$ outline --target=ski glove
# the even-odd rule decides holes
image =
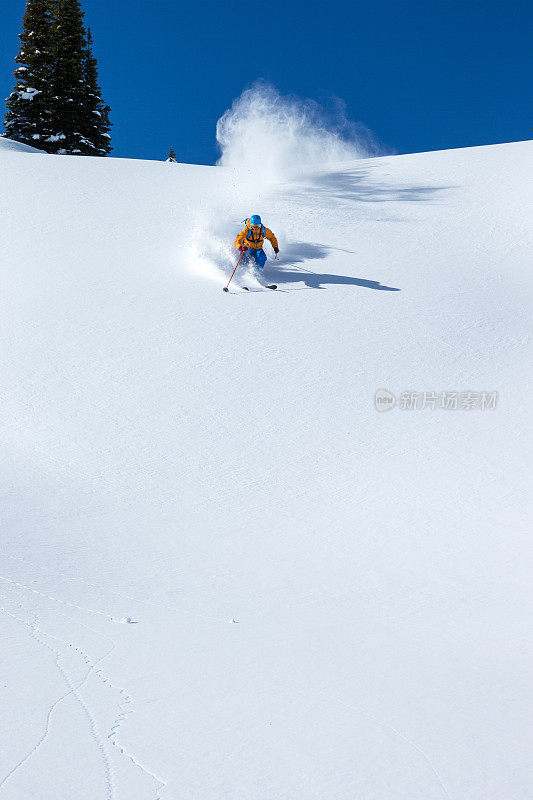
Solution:
[[[279,248],[275,247],[273,248],[276,255],[279,253]]]
[[[244,252],[246,252],[248,249],[249,248],[245,246],[241,246],[239,249],[239,251]]]

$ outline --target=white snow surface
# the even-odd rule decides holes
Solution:
[[[532,142],[354,161],[284,183],[253,184],[253,175],[222,167],[72,157],[29,159],[0,139],[0,176],[2,484],[0,566],[1,654],[0,800],[441,800],[523,800],[533,797],[531,670],[532,553],[527,469],[531,466],[530,299],[532,255]],[[221,292],[236,260],[233,239],[250,213],[258,213],[279,238],[281,258],[267,262],[267,275],[279,291],[241,291],[241,275],[228,294]],[[374,395],[379,388],[394,392],[498,392],[496,408],[375,410]]]
[[[32,153],[39,153],[44,154],[43,152],[31,146],[0,136],[0,155],[3,155],[4,152],[9,151]]]

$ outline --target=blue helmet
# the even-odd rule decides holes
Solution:
[[[261,225],[261,218],[259,215],[255,214],[251,216],[250,221],[251,225],[256,226]]]

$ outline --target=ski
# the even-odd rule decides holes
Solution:
[[[277,285],[273,284],[269,284],[271,285],[265,285],[261,288],[264,288],[273,290],[277,289]],[[247,291],[250,291],[249,287],[245,286],[241,287],[241,288]]]

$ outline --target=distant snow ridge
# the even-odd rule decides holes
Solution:
[[[272,180],[276,182],[301,174],[313,173],[336,162],[344,162],[372,155],[378,155],[379,147],[372,133],[360,123],[354,123],[347,119],[343,101],[334,98],[331,111],[312,100],[281,95],[273,85],[259,81],[237,98],[217,123],[217,141],[221,150],[219,165],[250,172],[264,181]]]
[[[31,146],[14,141],[0,135],[0,150],[4,151],[9,150],[20,152],[37,153],[43,154],[43,152]]]

